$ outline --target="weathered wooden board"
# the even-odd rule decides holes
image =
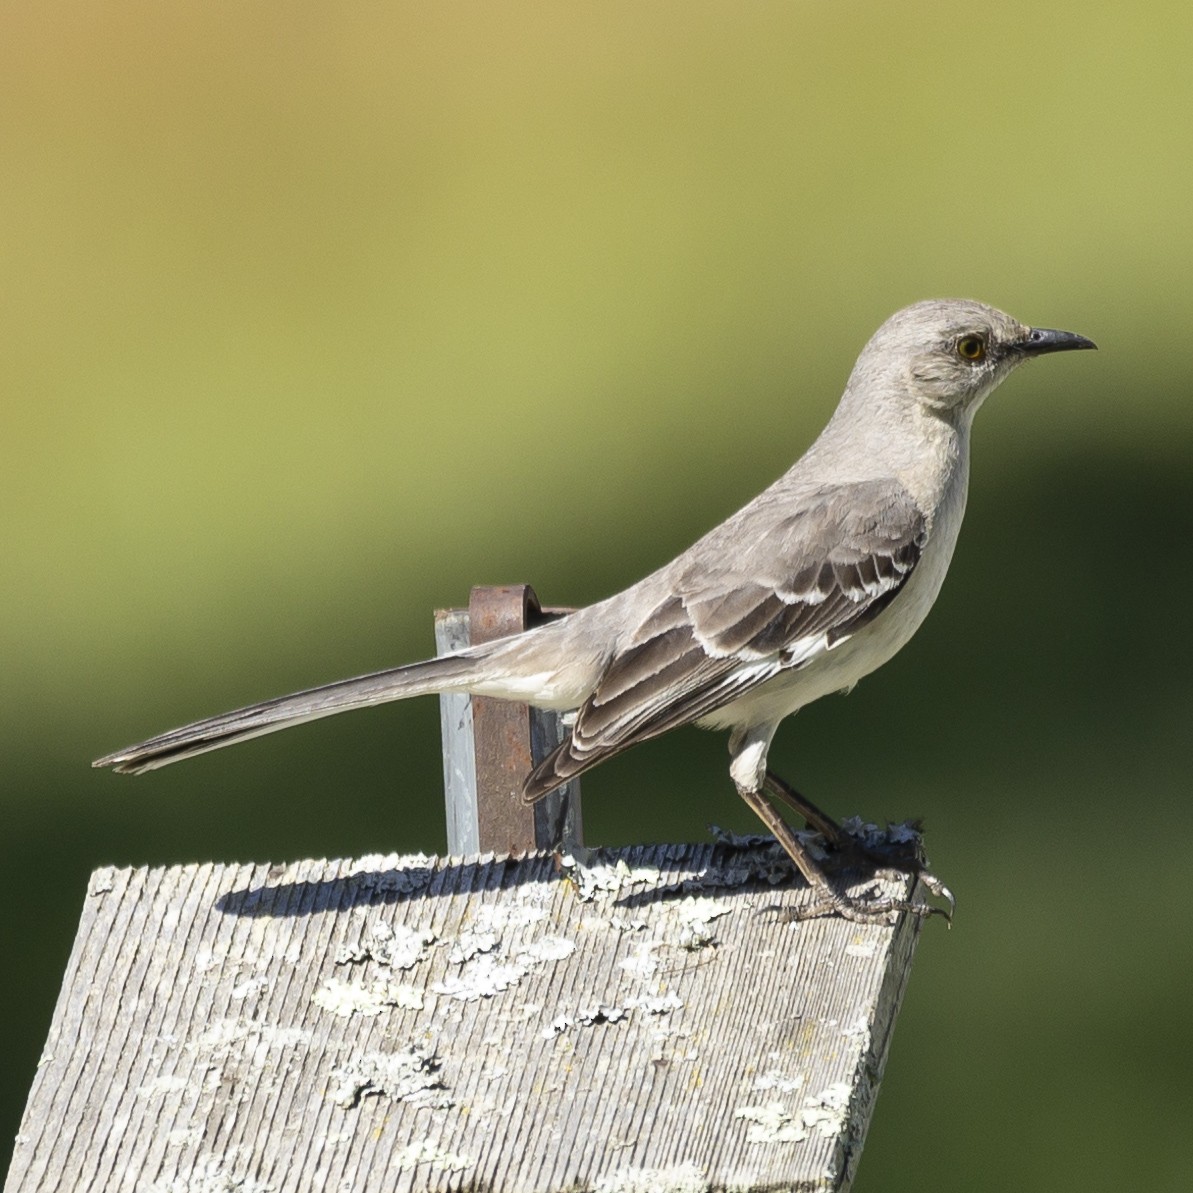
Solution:
[[[769,909],[796,906],[807,893],[771,843],[604,850],[583,867],[562,868],[552,856],[459,860],[391,856],[277,866],[210,865],[96,871],[5,1189],[11,1193],[83,1189],[158,1193],[415,1190],[808,1190],[848,1188],[869,1117],[921,921],[905,914],[892,928],[825,919],[790,924]],[[885,892],[907,894],[892,878]]]

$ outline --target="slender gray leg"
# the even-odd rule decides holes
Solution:
[[[774,772],[768,769],[765,773],[763,788],[767,794],[782,801],[804,819],[808,826],[822,835],[830,845],[838,849],[846,848],[853,839],[831,818]]]
[[[764,779],[764,789],[768,795],[778,799],[799,814],[811,828],[820,833],[831,847],[843,855],[862,858],[879,868],[886,868],[892,865],[915,875],[931,894],[947,903],[947,908],[932,909],[935,913],[942,914],[951,924],[956,902],[950,889],[936,876],[924,868],[923,862],[918,858],[895,861],[870,848],[847,832],[830,817],[775,773],[767,770]]]
[[[875,869],[890,868],[893,859],[878,855],[863,843],[844,831],[834,820],[766,768],[766,753],[778,723],[737,730],[730,737],[729,748],[732,758],[730,771],[740,796],[774,836],[811,887],[814,896],[813,907],[796,915],[802,919],[835,914],[856,922],[889,922],[890,915],[904,910],[921,917],[936,913],[951,917],[952,897],[945,887],[930,876],[925,877],[918,863],[910,871],[926,883],[930,891],[939,894],[951,904],[948,912],[925,904],[887,898],[853,898],[837,891],[811,852],[780,814],[774,801],[778,800],[795,809],[840,857],[861,862]]]
[[[740,796],[762,821],[789,856],[817,896],[817,902],[832,905],[835,911],[840,898],[807,848],[762,792],[739,787],[738,791]]]
[[[776,777],[773,785],[768,771],[765,792],[738,786],[738,793],[774,836],[808,883],[815,896],[812,908],[794,914],[793,918],[801,920],[836,914],[855,922],[888,922],[893,913],[906,912],[923,917],[941,913],[950,923],[955,902],[951,893],[940,881],[917,866],[912,870],[930,892],[946,901],[947,908],[891,898],[853,898],[837,891],[807,847],[774,807],[773,797],[786,802],[834,847],[881,868],[889,868],[890,861],[874,854],[808,801]]]

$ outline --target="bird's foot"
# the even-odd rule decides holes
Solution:
[[[803,845],[795,850],[769,799],[759,800],[765,807],[756,806],[755,799],[743,795],[767,824],[809,882],[814,894],[812,905],[793,918],[806,919],[835,914],[859,922],[889,922],[892,915],[905,911],[922,917],[940,913],[951,926],[956,900],[946,885],[926,869],[921,822],[911,821],[881,829],[855,817],[839,824],[773,772],[767,770],[764,783],[765,795],[779,800],[798,813],[824,842],[824,849],[812,863]],[[850,872],[866,875],[905,875],[919,881],[930,895],[946,906],[890,898],[858,897],[841,894],[828,879],[829,873],[843,877]]]
[[[771,908],[786,923],[802,922],[827,916],[837,916],[856,923],[892,925],[899,914],[907,913],[923,920],[933,915],[942,915],[950,927],[956,902],[948,888],[933,876],[921,872],[917,877],[926,887],[930,894],[941,899],[945,905],[941,906],[926,901],[875,895],[879,887],[876,882],[859,895],[846,894],[839,891],[818,891],[811,902],[796,907],[778,906]]]
[[[835,913],[860,922],[880,922],[894,913],[907,912],[922,917],[939,914],[951,925],[957,902],[951,891],[936,875],[927,870],[919,822],[909,822],[880,829],[854,818],[841,824],[841,833],[831,842],[821,865],[829,873],[860,871],[876,876],[905,876],[921,883],[928,895],[940,901],[943,905],[890,898],[854,897],[835,892],[826,904],[826,910],[817,909],[802,918]],[[816,905],[827,902],[820,897]]]

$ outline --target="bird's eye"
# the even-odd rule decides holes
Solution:
[[[986,354],[986,343],[984,337],[974,334],[962,336],[956,343],[956,351],[964,360],[975,363],[981,361]]]

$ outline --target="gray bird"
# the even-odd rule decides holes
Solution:
[[[832,419],[806,453],[769,488],[667,565],[620,593],[540,627],[456,653],[280,697],[188,725],[101,758],[95,764],[131,774],[344,710],[433,693],[460,691],[575,713],[569,738],[526,776],[523,798],[530,803],[627,747],[686,724],[729,731],[730,772],[739,794],[775,835],[817,894],[817,911],[870,920],[906,905],[888,901],[851,899],[837,892],[772,801],[789,803],[838,848],[850,844],[842,829],[767,769],[767,751],[780,722],[816,698],[852,687],[908,642],[936,599],[953,553],[966,502],[971,424],[981,402],[1022,362],[1047,353],[1096,347],[1076,333],[1027,327],[1003,312],[971,300],[928,300],[891,315],[862,350]]]

